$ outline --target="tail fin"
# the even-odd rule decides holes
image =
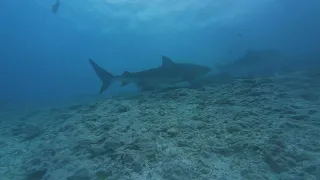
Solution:
[[[110,85],[112,83],[113,75],[102,68],[96,64],[93,60],[89,59],[89,60],[97,75],[98,75],[102,82],[102,86],[100,90],[100,94],[104,92]]]

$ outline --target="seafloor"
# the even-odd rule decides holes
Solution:
[[[22,111],[10,110],[1,112],[0,151],[0,180],[151,180],[320,180],[320,70],[289,73],[267,78],[237,78],[225,83],[212,82],[201,89],[178,89],[154,92],[146,92],[139,95],[118,97],[63,108]]]

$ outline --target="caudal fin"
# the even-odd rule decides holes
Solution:
[[[113,75],[102,68],[96,64],[93,60],[89,59],[90,62],[97,75],[98,75],[102,82],[102,86],[100,90],[100,94],[104,92],[110,85],[111,84],[113,79]]]

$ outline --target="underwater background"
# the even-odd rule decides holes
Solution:
[[[159,1],[105,1],[101,0],[80,2],[74,0],[62,1],[57,14],[51,13],[51,7],[56,1],[44,0],[38,0],[23,2],[14,0],[1,2],[0,31],[1,40],[0,45],[1,52],[0,71],[1,83],[0,96],[1,102],[10,103],[17,105],[24,104],[44,103],[61,100],[77,95],[88,94],[93,94],[99,89],[100,83],[93,72],[88,62],[88,58],[94,59],[109,71],[119,75],[124,71],[137,71],[154,66],[158,66],[161,62],[161,55],[165,55],[182,61],[195,62],[213,67],[217,62],[226,61],[233,61],[242,56],[247,49],[275,49],[294,55],[306,53],[318,53],[320,40],[319,1],[311,0],[304,2],[296,0],[269,0],[255,1],[251,0],[237,1]],[[121,88],[113,88],[109,92],[125,91]]]
[[[0,125],[0,180],[56,180],[157,179],[174,180],[190,179],[201,180],[228,179],[320,180],[320,70],[320,0],[314,0],[166,0],[60,0],[57,12],[52,11],[57,0],[1,0],[0,5]],[[199,89],[181,88],[160,91],[142,92],[133,84],[122,86],[118,82],[111,85],[103,94],[99,94],[101,83],[88,60],[92,59],[113,75],[121,75],[124,71],[135,72],[160,66],[163,54],[177,62],[198,64],[213,68],[213,74],[203,81],[204,87]]]

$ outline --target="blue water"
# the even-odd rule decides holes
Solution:
[[[0,3],[0,53],[0,73],[1,80],[0,99],[7,103],[38,103],[60,100],[79,94],[86,94],[95,93],[100,87],[100,83],[88,63],[88,58],[92,58],[100,63],[104,67],[115,74],[119,74],[126,70],[131,71],[136,71],[160,65],[161,55],[165,55],[173,58],[191,62],[196,62],[212,66],[218,61],[226,60],[230,61],[242,55],[246,49],[255,48],[268,48],[277,49],[291,53],[318,52],[320,45],[320,6],[318,0],[310,0],[306,2],[295,0],[266,0],[259,2],[251,0],[235,2],[213,1],[168,1],[150,2],[120,3],[104,1],[62,1],[57,14],[51,13],[51,5],[56,2],[52,0],[12,1],[5,0]],[[108,92],[118,92],[118,87]]]
[[[55,180],[78,178],[77,172],[84,172],[84,179],[96,178],[135,179],[192,179],[251,179],[312,180],[320,177],[319,142],[319,102],[320,32],[320,0],[116,0],[60,0],[60,7],[55,15],[51,9],[56,0],[0,0],[0,178],[28,179],[29,175],[38,180],[44,179]],[[99,94],[101,83],[87,59],[92,59],[112,74],[119,75],[125,71],[134,72],[160,66],[162,54],[178,62],[201,64],[215,69],[211,79],[227,77],[240,78],[227,85],[218,85],[210,81],[211,85],[205,85],[207,89],[172,91],[162,94],[141,95],[142,99],[108,100],[110,96],[140,93],[135,85],[122,86],[115,82],[103,94]],[[144,165],[124,169],[125,152],[136,152]],[[110,153],[113,147],[123,149],[123,156],[115,161],[109,162],[110,157],[104,154],[100,158],[99,147],[109,147],[103,153]],[[79,103],[79,99],[97,100],[97,104]],[[294,72],[312,68],[318,70],[282,75],[288,72]],[[37,108],[46,106],[59,108],[42,110]],[[89,153],[96,153],[97,157],[88,158]],[[106,170],[112,165],[113,176]],[[65,104],[77,102],[74,107]],[[247,77],[268,79],[242,79]],[[183,139],[174,141],[174,136]],[[275,52],[276,56],[270,56],[270,52]]]

